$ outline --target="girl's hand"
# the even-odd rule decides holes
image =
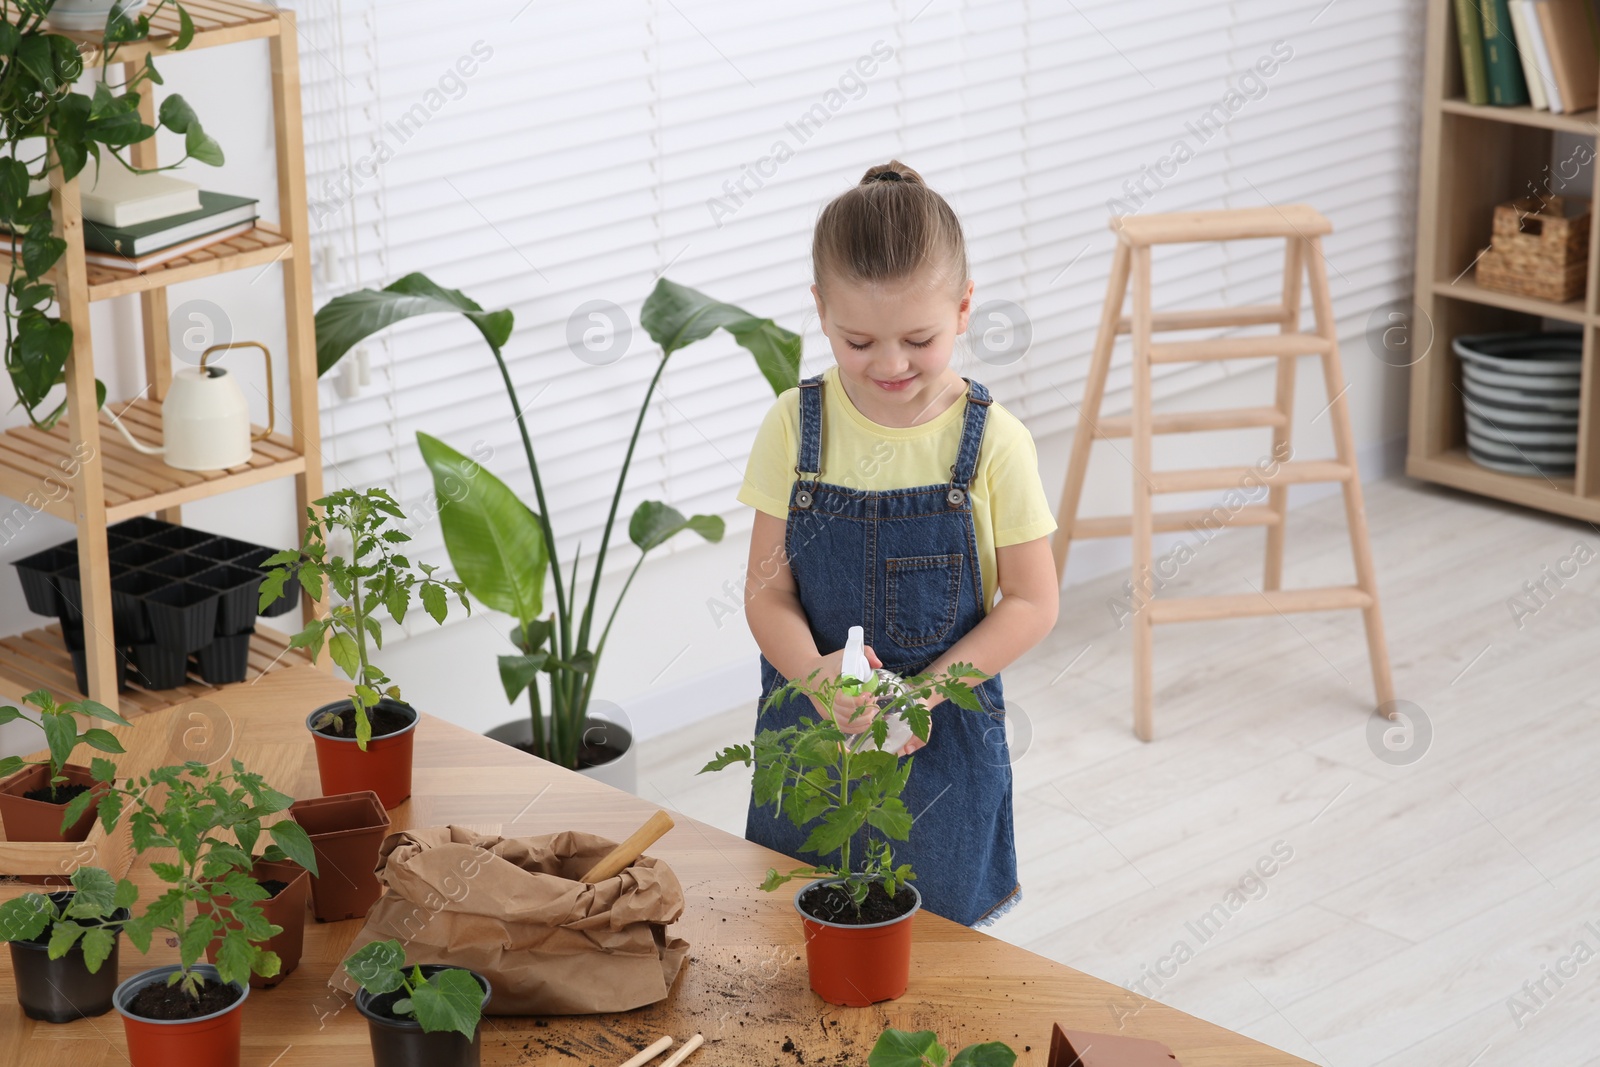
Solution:
[[[832,719],[841,731],[849,735],[859,734],[869,729],[879,710],[873,694],[864,694],[854,697],[836,691],[832,710],[813,697],[810,698],[819,715],[825,719]],[[842,674],[843,648],[813,661],[799,676],[803,679],[816,670],[817,676],[814,685],[826,680],[839,678]],[[883,665],[875,654],[870,645],[863,645],[863,652],[874,671]]]

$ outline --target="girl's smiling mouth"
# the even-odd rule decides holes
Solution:
[[[912,374],[897,380],[888,381],[873,379],[874,383],[887,391],[901,391],[918,375]]]

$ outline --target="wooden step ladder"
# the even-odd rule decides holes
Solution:
[[[1152,652],[1153,624],[1354,608],[1362,610],[1379,711],[1390,715],[1393,691],[1321,238],[1333,228],[1326,218],[1305,204],[1248,209],[1115,217],[1110,224],[1118,239],[1052,542],[1058,584],[1063,576],[1072,539],[1131,535],[1134,731],[1141,740],[1152,740]],[[1282,237],[1286,245],[1281,304],[1156,313],[1151,308],[1151,245]],[[1154,599],[1152,579],[1152,533],[1186,530],[1219,520],[1228,524],[1266,527],[1265,568],[1261,590],[1236,595]],[[1285,519],[1289,484],[1326,481],[1341,482],[1356,574],[1355,585],[1299,590],[1281,589]],[[1266,357],[1277,361],[1275,400],[1270,407],[1153,414],[1150,369],[1155,364]],[[1202,432],[1246,427],[1271,427],[1274,462],[1267,466],[1158,471],[1151,468],[1153,434]],[[1320,356],[1337,454],[1333,460],[1288,461],[1297,356]],[[1132,515],[1078,519],[1077,513],[1093,440],[1120,437],[1132,438]],[[1270,488],[1265,505],[1155,513],[1154,494],[1240,487],[1251,474]],[[1132,333],[1132,411],[1128,416],[1098,418],[1116,337]],[[1279,334],[1156,343],[1152,335],[1159,332],[1278,324]],[[1300,332],[1301,280],[1308,274],[1316,331]],[[1121,314],[1132,277],[1132,315]]]

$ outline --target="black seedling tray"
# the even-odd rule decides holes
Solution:
[[[67,647],[74,667],[75,677],[79,692],[87,692],[87,661],[84,632],[81,624],[75,627],[71,624],[63,622],[62,626],[63,640]],[[118,692],[126,690],[128,679],[129,659],[127,651],[119,647],[116,651],[116,681]]]
[[[178,687],[187,681],[190,655],[195,655],[200,675],[213,685],[242,680],[247,669],[249,644],[257,615],[276,616],[292,610],[301,594],[299,581],[286,582],[284,594],[264,612],[258,612],[259,590],[267,572],[259,563],[280,550],[146,517],[122,521],[106,529],[111,563],[113,624],[120,686],[125,673],[137,683],[151,689]],[[81,588],[76,539],[37,552],[15,563],[29,609],[37,614],[58,616],[77,671],[81,692],[85,682]]]

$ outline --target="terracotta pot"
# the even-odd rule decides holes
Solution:
[[[242,1025],[242,1007],[249,995],[249,986],[234,986],[242,991],[239,999],[221,1011],[193,1019],[169,1021],[149,1019],[131,1014],[127,1006],[133,997],[147,985],[166,982],[168,976],[180,968],[176,965],[166,965],[141,972],[121,983],[115,990],[113,1004],[123,1019],[129,1057],[133,1067],[171,1067],[176,1064],[191,1064],[209,1067],[239,1067]],[[201,964],[194,967],[210,981],[220,980],[214,967]]]
[[[264,949],[276,953],[281,961],[277,975],[269,977],[252,974],[249,983],[252,988],[264,989],[274,987],[296,969],[302,955],[306,912],[311,882],[309,871],[292,861],[271,862],[263,860],[255,863],[250,872],[251,877],[260,882],[275,880],[287,883],[286,887],[273,897],[257,903],[267,921],[282,928],[280,933],[260,945]],[[219,936],[207,947],[207,959],[214,963],[222,940]],[[203,914],[211,914],[210,901],[197,902],[197,908]],[[226,906],[233,898],[219,895],[218,900]],[[229,923],[231,928],[238,928],[239,923]]]
[[[421,716],[409,705],[383,697],[377,706],[411,715],[411,724],[396,732],[373,737],[363,752],[353,737],[330,736],[316,731],[311,724],[324,713],[336,713],[349,705],[347,700],[323,705],[307,716],[306,725],[313,736],[322,790],[326,797],[369,790],[375,792],[385,808],[394,808],[410,797],[411,789],[414,734]]]
[[[81,940],[59,959],[50,959],[48,953],[49,929],[40,941],[15,941],[10,943],[18,1000],[28,1018],[53,1023],[66,1023],[82,1018],[103,1015],[111,1010],[113,995],[118,983],[120,932],[120,928],[114,930],[111,953],[95,973],[90,973],[84,958]],[[49,894],[60,907],[72,898],[72,892]],[[129,917],[129,910],[123,907],[112,914],[112,921],[121,922]],[[77,920],[86,926],[90,920]]]
[[[6,840],[14,842],[56,842],[85,840],[94,821],[97,801],[63,834],[61,827],[66,805],[28,799],[22,794],[46,786],[50,775],[49,766],[32,764],[0,783],[0,821],[4,827]],[[70,763],[62,767],[67,783],[88,786],[95,795],[104,793],[108,786],[94,781],[88,768]]]
[[[313,844],[319,874],[311,882],[314,917],[321,923],[363,917],[383,892],[376,875],[379,849],[390,828],[390,818],[373,790],[354,793],[295,801],[289,809],[293,819],[305,829]]]
[[[403,991],[375,995],[361,989],[356,996],[356,1006],[368,1022],[375,1067],[480,1067],[481,1020],[470,1041],[457,1031],[425,1033],[415,1020],[393,1018],[374,1010],[374,1002],[380,1005],[391,1003],[403,995]],[[490,984],[483,975],[468,971],[484,990],[481,1007],[487,1007],[491,994]],[[424,976],[430,977],[439,971],[453,969],[446,965],[421,965]]]
[[[809,883],[795,895],[794,905],[804,925],[809,978],[812,990],[830,1004],[858,1007],[901,997],[906,991],[910,968],[912,919],[920,909],[921,899],[914,886],[908,886],[916,896],[916,903],[908,913],[886,922],[864,925],[841,924],[813,918],[801,906],[801,898],[814,887],[838,883],[839,879],[823,879]]]

